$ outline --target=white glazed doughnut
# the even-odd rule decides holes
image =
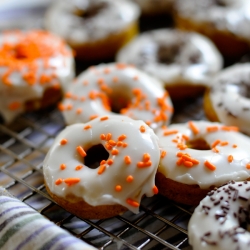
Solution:
[[[59,37],[44,31],[34,30],[32,31],[6,31],[0,35],[0,112],[7,123],[10,122],[19,114],[28,110],[32,110],[44,107],[54,102],[58,101],[61,96],[61,87],[66,85],[71,81],[74,76],[74,62],[71,50]],[[48,96],[48,98],[43,98],[48,89],[55,89],[53,93],[57,96],[57,100],[54,100],[54,96]]]
[[[140,119],[144,121],[150,126],[155,129],[169,123],[173,110],[172,104],[167,92],[163,88],[161,83],[156,79],[146,74],[132,66],[121,64],[109,63],[111,64],[101,64],[97,66],[91,67],[80,75],[78,77],[69,88],[62,103],[59,105],[67,124],[70,124],[80,122],[86,122],[97,116],[101,116],[111,114],[111,110],[114,110],[135,119]]]
[[[250,69],[250,63],[246,63],[244,64],[236,64],[223,70],[213,79],[212,86],[211,90],[207,92],[205,96],[205,100],[204,104],[205,112],[208,118],[213,121],[219,121],[227,125],[231,125],[236,126],[243,132],[250,135]]]
[[[184,86],[188,87],[203,86],[209,86],[210,82],[210,78],[222,68],[223,61],[221,56],[217,49],[211,41],[202,35],[195,33],[169,29],[160,29],[156,30],[145,32],[134,39],[120,50],[116,57],[117,62],[129,63],[156,77],[162,81],[167,89],[170,90],[170,88]],[[182,93],[177,89],[178,94],[181,96]]]
[[[151,196],[157,193],[157,189],[155,185],[155,175],[159,163],[160,155],[160,150],[158,144],[158,139],[151,128],[146,125],[143,121],[136,121],[128,117],[119,115],[99,117],[85,124],[80,123],[66,127],[56,138],[44,161],[43,167],[46,184],[50,192],[65,199],[71,195],[83,200],[95,208],[97,206],[119,204],[137,214],[142,195]],[[103,150],[106,151],[107,156],[99,162],[90,163],[91,166],[86,165],[90,162],[87,158],[92,147],[96,159],[101,154],[96,147],[97,145],[102,146]],[[83,215],[79,210],[80,215],[86,217],[88,215]],[[81,212],[84,213],[84,207]]]
[[[250,138],[238,132],[236,127],[225,126],[219,123],[215,123],[204,121],[190,121],[183,124],[171,124],[168,128],[164,128],[158,131],[159,143],[162,150],[162,156],[158,170],[164,177],[178,183],[182,186],[191,185],[197,186],[201,190],[208,190],[214,186],[218,187],[232,180],[242,181],[250,178]],[[161,190],[161,186],[156,181],[160,193],[165,190]]]
[[[238,249],[240,250],[249,249],[250,243],[250,234],[248,229],[249,223],[249,211],[250,189],[250,183],[246,181],[242,182],[232,182],[217,189],[212,191],[202,200],[200,204],[195,210],[189,222],[188,231],[189,241],[194,250],[233,250]]]
[[[139,7],[131,1],[127,0],[121,0],[117,1],[111,0],[64,0],[62,1],[56,1],[48,10],[45,16],[45,25],[48,30],[64,38],[67,42],[76,52],[76,57],[80,58],[87,61],[92,60],[101,60],[113,57],[117,50],[138,33],[138,20],[140,13]]]

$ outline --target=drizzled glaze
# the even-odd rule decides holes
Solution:
[[[151,77],[131,66],[125,64],[111,63],[109,64],[101,64],[95,67],[91,67],[80,75],[75,82],[73,82],[65,96],[63,101],[59,106],[59,108],[62,112],[67,124],[70,124],[78,122],[86,122],[98,116],[104,116],[110,114],[111,104],[112,100],[116,104],[121,102],[122,109],[120,111],[121,114],[128,116],[134,119],[141,119],[154,129],[169,123],[173,111],[173,107],[170,98],[158,80]]]
[[[192,85],[202,84],[209,87],[209,81],[211,76],[219,71],[222,67],[222,57],[213,43],[205,37],[199,34],[190,32],[186,32],[178,30],[164,29],[160,29],[158,30],[144,32],[124,47],[118,52],[116,60],[120,62],[130,63],[150,74],[158,78],[164,82],[166,86],[181,82]],[[164,61],[160,61],[162,57]]]
[[[6,122],[10,122],[19,114],[25,111],[25,102],[37,98],[41,98],[45,90],[50,87],[61,88],[61,85],[65,85],[73,78],[74,74],[73,67],[74,63],[71,50],[69,49],[61,39],[45,31],[33,30],[35,31],[9,31],[5,32],[0,35],[0,112],[3,116]]]
[[[214,78],[212,88],[209,95],[211,102],[219,121],[227,125],[231,125],[238,126],[241,131],[245,133],[250,134],[250,73],[250,63],[246,63],[244,64],[237,64],[227,68],[222,71]]]
[[[157,193],[158,191],[154,181],[156,171],[159,163],[160,151],[158,144],[158,139],[151,128],[141,121],[136,121],[124,116],[117,116],[108,116],[97,118],[85,124],[76,124],[69,126],[58,135],[46,157],[43,166],[46,183],[51,191],[59,197],[65,197],[70,194],[83,199],[92,206],[118,204],[122,205],[137,214],[142,195],[151,196]],[[109,154],[108,159],[101,161],[98,168],[92,169],[85,165],[84,159],[88,153],[88,149],[98,144],[102,144]],[[66,145],[60,142],[67,140]],[[144,127],[144,132],[139,128]]]
[[[158,171],[164,175],[165,177],[184,184],[195,184],[199,185],[201,189],[206,189],[214,185],[219,186],[231,180],[245,180],[250,177],[250,171],[249,167],[250,159],[250,154],[249,150],[250,146],[250,139],[237,131],[237,127],[231,127],[225,126],[219,123],[215,123],[204,121],[191,121],[184,124],[174,124],[160,130],[157,133],[162,151],[163,156],[161,157],[160,164]],[[189,148],[188,145],[192,145],[195,141],[206,142],[205,150],[201,150],[193,148]]]
[[[250,183],[246,181],[242,182],[232,182],[228,184],[210,192],[200,203],[200,204],[195,210],[189,222],[188,229],[189,242],[193,247],[194,250],[242,250],[249,249],[250,243],[250,234],[247,229],[249,222],[250,215],[249,211],[250,189]]]

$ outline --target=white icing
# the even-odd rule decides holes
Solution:
[[[213,79],[212,83],[212,88],[209,94],[210,99],[213,107],[220,122],[229,125],[237,126],[243,132],[250,135],[250,101],[249,97],[250,81],[250,62],[245,64],[237,64],[227,68],[222,71]]]
[[[71,44],[74,45],[96,41],[106,38],[113,34],[119,32],[138,19],[140,12],[138,6],[132,2],[125,0],[114,1],[112,0],[85,0],[81,1],[77,0],[65,0],[63,1],[58,1],[49,8],[45,18],[45,24],[48,30],[59,35]],[[90,18],[79,17],[75,13],[77,10],[88,11],[89,7],[103,3],[107,5],[102,9],[97,14]]]
[[[12,60],[12,53],[15,54],[15,46],[18,46],[20,41],[24,40],[28,37],[34,38],[34,44],[36,44],[36,36],[40,31],[14,32],[7,32],[0,35],[0,50],[8,44],[13,44],[13,51],[9,51],[10,57],[4,54],[0,60],[0,112],[3,116],[6,122],[10,122],[18,115],[25,111],[25,102],[31,100],[42,97],[44,92],[47,88],[57,84],[61,85],[65,87],[72,79],[74,76],[74,62],[70,48],[64,44],[64,42],[59,38],[53,35],[43,31],[43,37],[42,35],[43,42],[39,41],[40,45],[42,42],[45,50],[47,45],[54,48],[54,54],[49,57],[44,59],[40,57],[37,57],[32,60],[30,60],[25,63],[25,59],[14,59],[17,61],[9,66],[8,60]],[[35,82],[31,86],[23,76],[31,71],[35,74]],[[43,75],[49,76],[54,75],[52,80],[44,84],[40,84],[40,77]],[[18,103],[21,105],[16,109],[11,111],[9,107],[12,103]],[[10,72],[7,78],[11,85],[6,84],[4,79],[5,75],[9,70]],[[63,54],[59,47],[63,49]],[[28,67],[35,67],[31,69]],[[40,40],[42,38],[38,36]]]
[[[71,193],[75,196],[83,199],[92,206],[118,204],[122,205],[137,214],[138,208],[127,203],[127,199],[131,199],[139,203],[143,195],[151,196],[154,194],[153,189],[155,185],[154,178],[159,163],[160,151],[158,144],[158,139],[151,128],[146,125],[143,121],[136,121],[124,116],[113,115],[102,121],[97,118],[85,124],[76,124],[66,127],[56,138],[44,161],[43,168],[46,182],[50,190],[57,195],[64,198]],[[85,151],[95,145],[102,144],[105,148],[107,141],[99,138],[101,134],[107,135],[108,133],[112,134],[111,140],[118,142],[118,137],[124,134],[127,137],[121,141],[127,143],[127,147],[115,145],[111,150],[107,150],[109,154],[107,161],[113,159],[113,164],[109,166],[106,162],[106,169],[102,174],[98,174],[100,166],[96,169],[91,169],[85,165],[84,160],[76,151],[76,147],[82,146]],[[63,182],[59,185],[55,185],[55,181],[59,178],[65,179],[71,177],[81,178],[79,183],[69,186]],[[139,168],[136,163],[143,161],[143,155],[147,153],[150,155],[151,166]],[[129,156],[131,160],[131,164],[126,164],[124,160],[125,156]],[[126,178],[130,175],[134,177],[133,182],[127,182]],[[119,192],[115,190],[116,185],[121,185],[122,190]],[[60,143],[62,139],[68,139],[67,144],[61,145]],[[116,149],[120,152],[116,155],[112,155],[111,151]],[[83,168],[77,171],[74,168],[81,164]],[[65,164],[66,168],[63,170],[59,169],[61,164]],[[145,132],[140,131],[141,126],[145,127]],[[90,129],[83,129],[87,125],[91,125]]]
[[[165,85],[172,85],[179,82],[184,82],[188,84],[192,84],[209,85],[211,76],[216,73],[222,68],[223,60],[219,52],[212,42],[207,38],[197,33],[185,32],[179,30],[163,29],[151,31],[142,33],[121,49],[118,53],[116,58],[117,62],[121,62],[133,64],[139,68],[163,81]],[[175,61],[168,64],[163,63],[158,60],[157,52],[159,45],[163,45],[170,53],[171,49]],[[180,42],[180,50],[176,55],[172,48]],[[199,61],[194,63],[189,59],[196,55],[199,55]]]
[[[199,132],[198,134],[194,134],[188,123],[182,124],[172,124],[166,129],[162,129],[157,132],[161,149],[166,152],[166,156],[160,160],[158,171],[164,175],[165,177],[184,184],[197,184],[203,189],[209,188],[211,185],[219,186],[231,180],[245,180],[250,177],[250,169],[247,169],[247,164],[250,163],[250,155],[249,151],[250,145],[250,138],[238,132],[232,131],[227,131],[223,130],[224,125],[220,123],[215,123],[204,121],[193,121],[194,125],[198,128]],[[182,150],[177,147],[178,143],[184,144],[188,144],[189,141],[194,141],[198,139],[202,139],[209,145],[211,149],[205,150],[200,150],[191,148],[187,148]],[[182,163],[181,165],[177,165],[177,161],[179,158],[177,155],[178,151],[184,154],[189,154],[192,158],[196,159],[200,162],[189,168]],[[228,145],[223,146],[219,144],[215,147],[220,152],[215,152],[212,147],[213,143],[217,140],[223,142],[227,141]],[[205,161],[210,161],[217,169],[213,171],[209,169],[204,165]],[[177,129],[178,133],[177,133],[164,136],[164,132]],[[219,130],[212,132],[208,132],[206,127],[213,127],[217,126]],[[229,155],[233,155],[233,161],[230,163],[228,159]],[[189,140],[184,140],[183,135],[188,136]],[[238,147],[233,147],[235,143]]]
[[[187,18],[195,22],[199,22],[209,26],[211,29],[215,29],[220,30],[225,32],[229,32],[235,35],[248,40],[250,39],[250,16],[249,12],[250,6],[250,0],[228,0],[220,1],[225,3],[228,6],[219,6],[214,3],[210,0],[188,0],[184,1],[180,0],[176,0],[176,11],[178,16]]]
[[[95,67],[91,67],[77,77],[77,78],[68,89],[70,95],[70,99],[67,94],[62,103],[63,110],[62,112],[67,124],[89,121],[91,116],[94,115],[102,116],[106,114],[110,114],[113,113],[105,108],[100,97],[93,99],[90,98],[90,93],[100,93],[108,98],[109,95],[112,102],[118,102],[120,99],[113,99],[116,97],[120,98],[123,97],[128,98],[130,105],[122,114],[129,116],[134,119],[140,119],[146,122],[155,130],[165,124],[168,124],[171,118],[173,110],[172,104],[170,98],[160,82],[160,81],[129,65],[110,63],[108,64],[101,64]],[[134,93],[134,89],[139,89],[141,93],[145,98],[138,99]],[[163,108],[159,103],[159,99],[162,99],[165,103]],[[101,89],[101,85],[105,85],[108,89],[106,92]],[[156,120],[157,117],[162,116],[162,113],[165,117],[165,119]],[[133,105],[138,101],[138,105]],[[149,106],[146,105],[149,101]],[[82,113],[79,113],[79,108]],[[102,84],[99,83],[101,79]],[[85,86],[84,83],[88,83]],[[69,109],[66,107],[72,107]]]
[[[249,201],[250,199],[249,182],[238,182],[234,183],[230,183],[212,192],[201,201],[199,205],[195,210],[189,222],[188,229],[189,242],[192,246],[194,250],[222,250],[249,249],[250,239],[250,234],[247,229],[241,227],[241,223],[249,224]],[[239,197],[247,198],[245,201]]]

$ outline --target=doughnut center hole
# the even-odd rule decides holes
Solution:
[[[88,7],[83,9],[79,8],[75,11],[75,14],[80,17],[85,19],[89,19],[94,17],[100,13],[101,11],[107,7],[107,3],[101,2],[97,3],[93,3],[88,6]]]
[[[107,160],[109,158],[109,154],[106,150],[102,144],[98,144],[89,148],[86,152],[87,154],[85,158],[84,156],[84,164],[89,167],[89,168],[94,169],[98,168],[100,166],[100,162],[103,160]]]
[[[218,6],[225,7],[228,5],[225,0],[214,0],[216,5]]]
[[[188,140],[186,143],[186,144],[188,147],[189,148],[199,150],[210,150],[211,148],[207,142],[203,139],[201,138],[197,138],[199,139],[192,140]]]
[[[175,63],[177,58],[181,51],[181,44],[177,43],[176,44],[172,44],[168,46],[162,44],[158,46],[157,55],[158,62],[162,63],[163,64],[171,64]]]

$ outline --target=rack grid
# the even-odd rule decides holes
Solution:
[[[68,212],[55,203],[48,194],[45,189],[42,168],[43,160],[47,152],[55,137],[65,126],[63,119],[59,111],[55,108],[52,109],[23,115],[17,118],[14,123],[9,126],[0,123],[0,185],[7,189],[10,193],[52,221],[57,225],[68,231],[76,237],[100,249],[117,249],[121,250],[128,249],[177,249],[192,250],[188,243],[187,230],[188,222],[193,210],[193,208],[178,205],[159,195],[149,198],[143,198],[140,208],[140,212],[136,215],[128,211],[121,215],[113,218],[101,220],[88,220],[79,218]],[[204,115],[202,109],[202,98],[195,100],[182,105],[181,112],[177,111],[173,119],[172,123],[204,119]]]

